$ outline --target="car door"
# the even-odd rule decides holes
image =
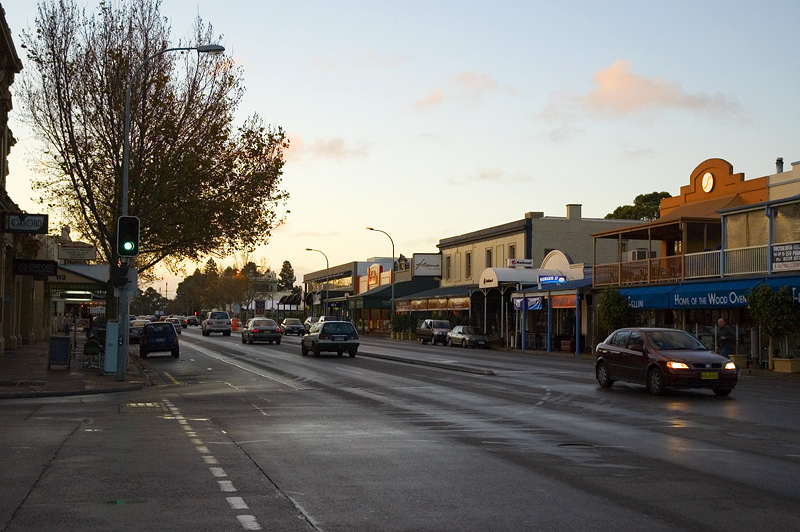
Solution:
[[[643,382],[645,378],[645,374],[649,363],[649,356],[647,352],[643,336],[640,331],[634,330],[630,334],[627,340],[624,352],[623,359],[627,378],[639,382]]]
[[[623,357],[622,351],[624,347],[630,332],[626,330],[620,330],[615,333],[605,345],[603,357],[607,364],[612,376],[619,378],[624,376]]]

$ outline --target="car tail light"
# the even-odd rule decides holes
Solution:
[[[280,328],[279,327],[276,331],[276,333],[280,333],[282,332]]]
[[[353,333],[351,336],[352,339],[359,339],[359,337],[357,333]]]
[[[328,335],[324,333],[320,333],[319,335],[319,339],[321,340],[325,340],[329,339],[329,335]]]

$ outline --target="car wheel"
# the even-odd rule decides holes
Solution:
[[[654,367],[647,373],[646,382],[646,386],[649,393],[656,396],[664,394],[665,388],[664,379],[663,374],[659,368]]]
[[[596,368],[596,377],[598,382],[601,387],[608,388],[612,386],[614,381],[611,378],[608,368],[605,362],[600,362]]]
[[[320,349],[321,348],[317,345],[314,345],[313,348],[313,353],[315,357],[319,357],[321,352]]]
[[[242,335],[242,342],[243,344],[246,343],[246,339],[244,335]]]
[[[230,336],[232,334],[230,333],[232,332],[228,331],[223,333],[225,337],[226,336]]]
[[[179,350],[173,350],[171,353],[174,358],[179,358]]]
[[[462,340],[461,344],[461,348],[466,348],[467,346],[466,340]]]
[[[336,352],[338,357],[342,357],[343,356],[343,352],[344,351],[340,350]]]
[[[276,345],[280,345],[281,344],[281,340],[279,339],[275,341]]]
[[[248,337],[248,344],[253,344],[253,340],[251,336],[249,339]]]
[[[426,343],[424,339],[420,337],[421,338],[418,338],[419,343],[424,345]]]
[[[307,356],[308,354],[308,350],[306,346],[304,346],[306,345],[301,343],[301,355],[303,356]]]
[[[146,359],[148,355],[148,352],[143,350],[140,350],[140,356],[142,359]]]
[[[729,396],[732,391],[732,389],[713,389],[714,394],[717,396]]]
[[[349,357],[353,358],[356,357],[357,353],[357,349],[352,349],[348,351],[348,353]]]

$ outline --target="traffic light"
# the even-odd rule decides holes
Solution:
[[[120,257],[136,257],[139,253],[140,219],[135,216],[121,216],[118,218],[117,231],[117,255]]]

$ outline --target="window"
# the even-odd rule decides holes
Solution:
[[[731,249],[760,246],[768,244],[769,238],[769,230],[768,219],[762,210],[729,215],[726,220],[726,233],[727,237],[726,248]]]
[[[485,267],[490,269],[493,265],[492,257],[493,259],[493,253],[491,248],[487,248],[489,249],[486,249],[485,262]]]
[[[465,252],[465,277],[468,279],[472,277],[472,267],[471,252]]]
[[[451,278],[451,256],[447,255],[445,258],[444,276],[447,281]]]
[[[511,243],[508,247],[508,258],[511,259],[516,259],[516,245]]]
[[[794,242],[800,240],[800,203],[794,203],[792,204],[779,206],[775,208],[774,214],[774,239],[776,244]]]

